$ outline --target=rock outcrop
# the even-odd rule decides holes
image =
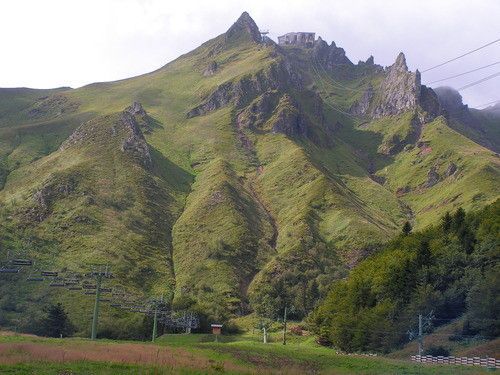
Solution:
[[[236,22],[229,28],[225,34],[225,41],[228,42],[236,41],[247,38],[257,43],[260,43],[262,38],[258,27],[254,21],[247,12],[243,12]]]
[[[427,188],[429,188],[435,185],[439,182],[441,178],[437,171],[437,169],[434,165],[428,172],[427,179],[423,186]]]
[[[410,110],[415,110],[420,108],[424,111],[418,114],[417,118],[420,124],[430,121],[434,118],[441,114],[441,107],[437,96],[432,89],[422,85],[419,71],[413,72],[409,71],[406,62],[404,54],[400,52],[394,64],[386,69],[385,77],[379,87],[375,89],[370,86],[358,101],[351,106],[350,111],[356,115],[377,118],[401,114]],[[370,59],[364,64],[372,63]]]
[[[130,156],[145,168],[150,168],[152,165],[152,157],[147,143],[141,130],[138,118],[141,120],[147,117],[147,114],[140,103],[135,102],[119,114],[103,116],[88,121],[79,126],[59,147],[59,151],[63,151],[71,147],[88,146],[96,148],[102,147],[108,148],[110,143],[115,142],[119,143],[121,151]]]
[[[475,122],[469,111],[468,105],[463,104],[462,95],[457,91],[453,88],[449,87],[439,87],[434,90],[443,109],[444,115],[449,119],[454,119],[459,121],[465,124],[465,125],[474,126]]]
[[[274,133],[281,133],[291,137],[304,136],[308,136],[308,121],[301,111],[297,102],[288,94],[281,94],[277,91],[268,91],[254,100],[251,104],[238,114],[237,119],[237,125],[239,129],[264,130]]]
[[[151,168],[152,164],[152,159],[149,147],[134,116],[124,110],[121,116],[121,120],[128,132],[128,137],[122,142],[121,149],[124,153],[128,154],[146,168]]]
[[[228,81],[221,84],[198,106],[190,110],[187,114],[188,118],[202,115],[220,108],[231,103],[240,108],[249,103],[254,99],[265,92],[274,90],[283,91],[290,86],[299,89],[302,87],[302,78],[285,59],[280,59],[279,62],[274,63],[267,68],[251,76],[246,76],[236,81]]]
[[[79,107],[79,103],[71,99],[64,95],[60,94],[55,94],[50,96],[42,98],[33,104],[28,110],[28,116],[32,118],[53,117],[58,117],[67,114],[72,113],[77,111]]]
[[[439,174],[437,166],[432,166],[428,172],[427,176],[427,180],[421,186],[425,188],[430,188],[434,186],[440,182],[445,178],[453,176],[457,173],[458,169],[457,165],[453,162],[450,162],[443,175]]]
[[[457,170],[458,169],[456,164],[452,162],[451,162],[447,168],[445,172],[445,174],[448,178],[449,177],[455,174]]]
[[[363,94],[360,100],[353,104],[350,109],[351,110],[349,111],[355,115],[363,115],[367,113],[369,109],[370,105],[375,93],[374,92],[373,86],[370,84],[367,89]]]
[[[404,54],[400,53],[392,66],[388,68],[387,74],[378,91],[378,103],[371,111],[372,117],[377,118],[387,116],[400,114],[408,110],[416,108],[419,103],[421,85],[420,78],[420,74],[418,71],[414,73],[409,71],[406,62]]]
[[[426,122],[430,121],[438,116],[442,114],[442,108],[439,102],[438,97],[434,91],[434,90],[422,84],[421,88],[419,102],[421,108],[426,112],[425,117],[421,122]]]
[[[347,57],[344,49],[336,46],[335,42],[332,41],[331,45],[328,45],[321,37],[317,37],[319,38],[315,41],[312,54],[314,63],[318,63],[328,69],[333,70],[339,66],[352,66],[353,64]]]
[[[216,61],[211,61],[208,65],[204,70],[203,72],[203,76],[211,76],[215,74],[218,68],[218,65]]]
[[[196,107],[192,109],[187,113],[187,117],[190,118],[206,114],[207,113],[218,109],[230,103],[233,98],[233,91],[234,83],[231,81],[222,84],[205,99],[203,103]]]
[[[273,133],[282,133],[291,137],[304,136],[308,136],[308,129],[307,122],[304,116],[302,115],[297,103],[287,94],[286,94],[281,97],[276,109],[271,118],[272,123],[271,125]]]
[[[67,197],[76,190],[78,184],[78,180],[76,176],[71,175],[69,176],[60,176],[54,177],[51,181],[44,184],[45,185],[33,193],[32,198],[34,204],[24,212],[24,217],[27,221],[34,222],[41,222],[49,216],[52,210],[52,204],[55,200]]]
[[[258,97],[248,106],[237,115],[237,122],[238,128],[242,129],[246,128],[251,129],[255,129],[261,127],[265,123],[272,113],[279,99],[277,91],[268,91]]]
[[[147,116],[146,112],[142,106],[142,104],[138,102],[134,101],[132,105],[126,108],[126,109],[123,111],[128,113],[131,115],[135,116],[137,115],[143,117]]]

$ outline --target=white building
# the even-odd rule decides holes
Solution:
[[[294,45],[306,47],[310,47],[313,46],[315,39],[315,32],[291,32],[284,35],[278,37],[278,45]]]

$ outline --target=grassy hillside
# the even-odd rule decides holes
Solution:
[[[0,259],[6,260],[9,254],[27,254],[42,264],[60,269],[81,270],[96,262],[111,263],[118,284],[142,298],[165,293],[171,302],[191,306],[212,320],[221,320],[271,304],[271,316],[280,312],[285,305],[293,306],[295,317],[304,317],[327,292],[332,280],[345,277],[349,269],[397,233],[407,219],[420,229],[434,222],[444,212],[460,205],[470,210],[483,207],[497,198],[498,157],[449,127],[442,117],[416,128],[414,120],[424,109],[415,108],[399,115],[372,120],[348,112],[370,86],[378,88],[387,75],[381,67],[366,63],[336,67],[317,60],[313,49],[281,48],[270,42],[259,43],[255,34],[257,26],[244,14],[228,31],[153,72],[121,81],[97,83],[76,89],[37,90],[23,89],[0,89]],[[88,330],[88,317],[78,309],[84,302],[75,295],[43,286],[27,287],[23,276],[9,276],[0,305],[8,324],[28,328],[25,312],[52,300],[64,301],[81,332]],[[123,111],[134,102],[140,102],[146,113],[135,116],[144,137],[138,140],[122,122]],[[108,310],[104,323],[118,331],[127,330],[111,320],[120,313]],[[447,174],[452,162],[456,170]]]
[[[5,204],[2,214],[2,248],[37,260],[30,274],[44,269],[65,270],[67,275],[73,272],[88,272],[90,264],[100,263],[109,264],[118,281],[125,280],[130,293],[145,295],[165,293],[174,286],[171,237],[172,226],[183,204],[183,196],[188,189],[192,176],[174,166],[157,151],[152,150],[152,165],[146,169],[140,161],[121,149],[123,141],[131,134],[121,114],[113,114],[94,119],[82,125],[73,139],[48,156],[12,172],[2,192]],[[34,315],[20,326],[34,324],[39,313],[38,301],[46,302],[55,297],[64,301],[75,321],[83,323],[88,315],[82,315],[82,307],[88,309],[92,302],[92,297],[81,297],[81,292],[65,293],[47,288],[47,284],[33,286],[25,281],[28,274],[8,276],[7,283],[2,283],[2,302],[7,318],[22,310],[25,318]],[[88,329],[84,323],[80,328]],[[3,251],[2,260],[7,258]]]

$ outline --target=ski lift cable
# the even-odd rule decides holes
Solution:
[[[468,88],[472,87],[476,85],[487,81],[497,77],[498,76],[500,76],[500,72],[495,72],[497,73],[492,74],[481,79],[468,84],[457,89],[457,91],[461,91]]]
[[[428,85],[436,83],[455,78],[465,75],[484,69],[495,65],[500,64],[500,61],[498,61],[493,63],[479,67],[474,69],[444,78],[436,80],[426,83],[426,85]]]
[[[500,42],[500,38],[499,38],[482,46],[467,52],[461,55],[443,62],[434,66],[428,68],[421,71],[421,73],[424,73],[442,66],[454,61],[455,61],[468,55],[480,50],[496,43]]]

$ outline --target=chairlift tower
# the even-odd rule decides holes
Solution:
[[[259,30],[259,31],[261,35],[261,39],[263,42],[269,33],[269,30]]]
[[[153,302],[154,314],[153,326],[152,337],[152,342],[154,342],[156,338],[157,334],[158,311],[159,307],[163,304],[163,295],[161,295],[160,300],[156,299],[151,302]]]
[[[94,277],[96,281],[95,303],[93,315],[91,336],[91,340],[96,340],[99,309],[100,296],[101,292],[101,285],[103,278],[111,278],[112,276],[109,270],[109,266],[98,265],[92,267],[92,271],[89,276]]]

